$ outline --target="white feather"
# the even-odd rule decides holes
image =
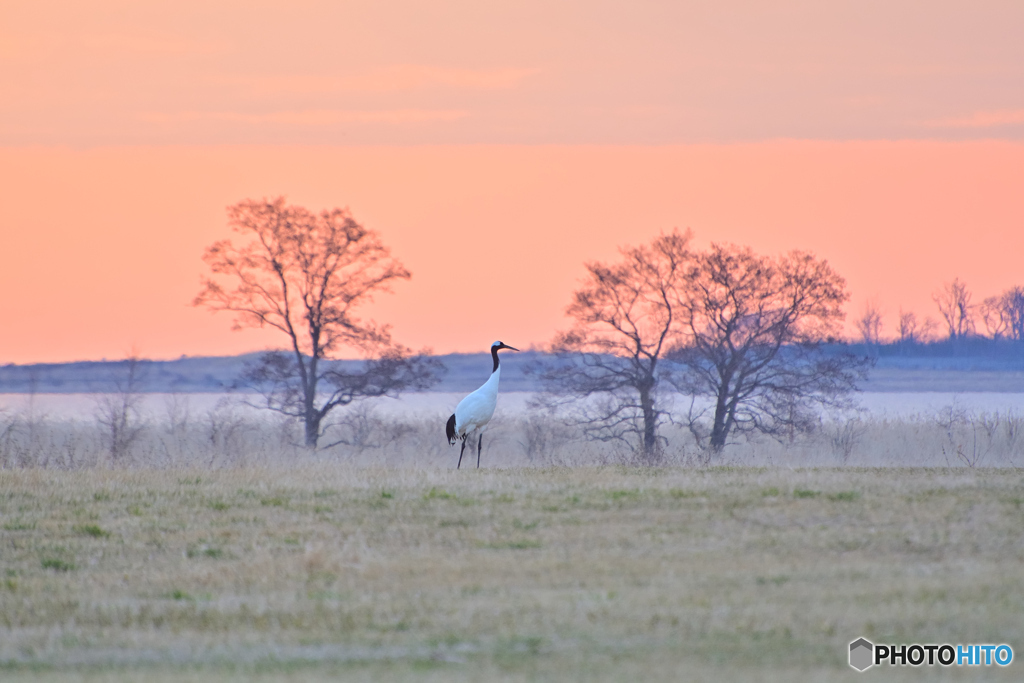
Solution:
[[[456,425],[456,434],[460,438],[473,431],[478,430],[482,432],[494,414],[496,406],[501,367],[499,366],[482,386],[462,399],[455,409]]]
[[[503,349],[518,350],[497,340],[491,347],[491,354],[493,361],[492,373],[486,382],[479,388],[465,397],[456,407],[454,414],[450,416],[446,424],[446,435],[450,444],[454,445],[459,439],[463,440],[457,468],[460,467],[470,433],[477,436],[477,466],[479,468],[482,445],[482,434],[493,415],[496,408],[500,376],[500,364],[497,352]]]

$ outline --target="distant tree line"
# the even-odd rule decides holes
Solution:
[[[913,312],[900,310],[895,335],[887,338],[882,333],[882,313],[877,303],[869,300],[856,324],[859,342],[870,345],[890,343],[906,346],[941,341],[956,343],[972,339],[1020,342],[1024,341],[1024,286],[1014,286],[997,295],[986,298],[980,303],[973,303],[973,294],[962,280],[955,278],[933,293],[932,298],[940,315],[939,322],[929,317],[920,318]]]

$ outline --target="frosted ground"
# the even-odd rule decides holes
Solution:
[[[638,468],[620,467],[472,469],[354,467],[323,463],[286,468],[0,470],[0,539],[4,547],[0,600],[0,680],[20,682],[211,681],[740,681],[847,681],[856,676],[845,663],[848,643],[860,635],[876,642],[1020,643],[1024,639],[1020,471],[1006,468],[889,470],[872,468]],[[1021,680],[1015,665],[943,672],[951,680]],[[918,681],[936,678],[917,668],[892,667],[885,680]]]
[[[0,467],[39,467],[66,469],[116,466],[139,467],[204,467],[291,466],[314,462],[342,462],[364,466],[453,468],[459,454],[444,439],[443,426],[464,392],[408,393],[401,398],[366,401],[331,413],[319,452],[312,454],[302,447],[297,424],[251,404],[258,396],[241,394],[141,394],[141,411],[120,447],[112,447],[111,434],[99,413],[105,394],[0,394]],[[864,392],[856,395],[856,409],[823,415],[819,427],[810,434],[793,434],[778,440],[762,436],[736,438],[721,454],[700,451],[686,426],[666,420],[659,430],[666,440],[660,464],[690,466],[699,464],[759,466],[1012,467],[1024,466],[1024,392]],[[497,413],[486,434],[482,467],[636,465],[634,452],[627,443],[588,441],[579,428],[531,405],[532,392],[502,392]],[[678,396],[669,412],[678,418],[689,408],[689,397]]]
[[[1024,413],[1024,393],[1012,392],[861,392],[854,395],[861,418],[905,418],[917,416],[929,416],[953,406],[974,413]],[[95,416],[99,394],[72,393],[68,394],[0,394],[0,409],[9,413],[24,413],[31,410],[39,415],[55,419],[91,419]],[[246,404],[258,402],[258,397],[234,393],[150,393],[142,396],[143,410],[149,418],[158,420],[174,410],[185,408],[197,414],[231,405],[254,416],[265,414],[263,410],[251,408]],[[413,418],[447,417],[465,394],[461,392],[424,392],[406,394],[398,399],[385,398],[366,401],[367,405],[389,417],[403,416]],[[499,411],[510,416],[526,415],[535,392],[502,392],[499,397]],[[685,405],[689,400],[680,396],[680,405]]]
[[[763,680],[849,680],[847,644],[860,635],[876,642],[1020,642],[1024,547],[1021,534],[1024,392],[870,392],[858,395],[862,410],[824,419],[818,431],[780,442],[763,438],[733,444],[710,464],[752,467],[695,467],[700,456],[685,428],[666,424],[665,467],[630,467],[629,451],[585,440],[549,415],[529,408],[530,392],[504,392],[480,468],[453,469],[458,452],[444,442],[443,421],[463,392],[415,394],[338,413],[329,437],[348,442],[310,455],[295,427],[222,394],[145,394],[140,431],[115,457],[97,411],[104,394],[0,395],[0,539],[4,551],[0,595],[0,679],[18,682],[407,680],[412,681],[678,681]],[[972,680],[1020,680],[1017,668],[972,670]],[[887,679],[921,681],[921,670],[894,670]]]

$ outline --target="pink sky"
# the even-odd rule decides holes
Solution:
[[[8,0],[0,5],[0,145],[203,144],[668,144],[792,139],[1019,138],[1024,134],[1024,39],[1024,4],[1016,0],[887,0],[662,2],[589,0],[492,2],[399,0],[395,2],[155,0],[145,2]]]
[[[272,334],[229,332],[229,319],[188,307],[203,271],[202,248],[227,234],[223,208],[244,198],[283,195],[312,209],[348,205],[357,219],[378,230],[414,275],[373,307],[373,316],[393,323],[399,340],[443,352],[480,350],[496,337],[523,347],[551,339],[586,259],[614,259],[617,244],[635,244],[673,226],[693,228],[699,241],[732,240],[769,253],[804,247],[827,259],[850,281],[852,317],[869,297],[882,305],[890,331],[900,305],[935,317],[930,293],[956,275],[966,280],[979,299],[1024,281],[1024,89],[1024,4],[1016,2],[656,3],[410,3],[10,2],[0,5],[0,285],[3,289],[0,363],[121,357],[132,346],[151,357],[230,353],[276,344]]]

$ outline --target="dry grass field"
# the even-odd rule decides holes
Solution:
[[[0,470],[0,678],[6,681],[263,680],[591,681],[596,680],[845,680],[857,675],[846,665],[846,643],[862,635],[878,642],[989,642],[1010,644],[1024,657],[1024,472],[1016,468],[980,469],[532,468],[468,470],[352,467],[314,464],[287,468]],[[1020,662],[1009,666],[950,671],[887,670],[886,679],[1020,680]]]

